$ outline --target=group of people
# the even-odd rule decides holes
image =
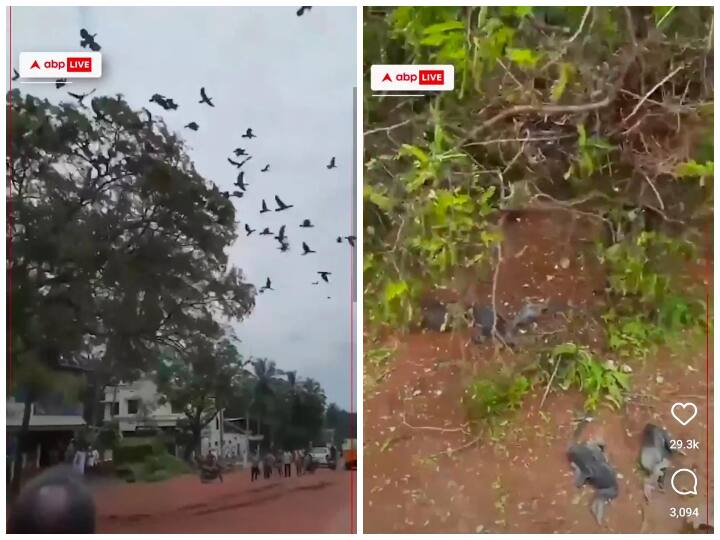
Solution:
[[[98,465],[100,461],[100,455],[98,449],[91,445],[86,448],[81,448],[77,447],[73,438],[65,449],[64,458],[65,463],[71,463],[73,468],[78,474],[82,475],[89,471],[93,471]]]
[[[262,459],[258,454],[251,455],[251,482],[259,478],[261,468],[265,479],[271,478],[274,469],[277,471],[278,476],[285,477],[291,477],[293,463],[295,465],[296,475],[301,476],[307,471],[312,473],[313,467],[313,461],[310,452],[302,450],[296,450],[292,451],[286,450],[287,451],[267,452]]]

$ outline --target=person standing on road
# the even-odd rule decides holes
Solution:
[[[303,455],[301,450],[296,450],[295,453],[294,457],[296,469],[296,475],[298,476],[302,476]]]
[[[290,451],[286,450],[283,454],[284,476],[287,477],[291,477],[291,473],[292,455]]]
[[[256,453],[251,456],[251,482],[253,482],[259,478],[259,472],[260,474],[259,465],[259,458]]]
[[[275,465],[277,469],[278,476],[282,478],[283,462],[283,458],[282,453],[279,449],[276,453],[275,458]]]
[[[264,478],[267,479],[271,478],[272,473],[274,457],[272,453],[268,452],[265,456],[264,463],[263,462],[264,468],[263,466],[264,472]]]

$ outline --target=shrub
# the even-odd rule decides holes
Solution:
[[[463,401],[468,411],[470,418],[475,420],[488,419],[506,414],[519,408],[525,396],[530,390],[530,382],[524,375],[509,377],[501,377],[495,380],[483,379],[477,379],[466,389]]]

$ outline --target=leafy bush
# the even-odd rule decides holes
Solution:
[[[603,363],[593,356],[587,348],[580,347],[572,343],[566,343],[555,346],[548,358],[549,363],[556,374],[555,382],[565,391],[572,387],[581,391],[586,397],[584,405],[588,411],[594,411],[605,399],[612,407],[621,408],[630,386],[630,375],[619,370],[612,362]]]
[[[477,379],[466,389],[463,401],[470,418],[476,420],[485,420],[504,415],[519,408],[524,398],[531,388],[530,380],[523,375],[501,377],[494,380],[486,379]]]
[[[134,463],[143,462],[147,457],[165,452],[163,441],[157,438],[137,438],[129,437],[118,441],[113,450],[113,460],[116,465],[121,465],[127,463]]]

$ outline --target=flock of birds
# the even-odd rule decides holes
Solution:
[[[245,180],[246,173],[244,167],[252,158],[245,148],[237,147],[232,151],[236,159],[228,156],[227,161],[239,172],[234,185],[237,189],[231,192],[222,190],[221,194],[227,199],[234,198],[241,199],[247,191],[249,185]],[[289,238],[285,231],[287,226],[283,224],[275,234],[267,227],[263,227],[257,236],[271,236],[279,243],[278,248],[281,252],[288,252],[290,248]],[[287,204],[278,194],[274,194],[275,209],[270,210],[265,198],[262,199],[260,211],[261,215],[272,211],[281,212],[294,208],[294,204]],[[151,96],[149,101],[167,111],[177,110],[179,106],[172,98],[156,93]],[[81,41],[80,45],[93,51],[100,51],[102,47],[96,40],[97,33],[92,34],[84,28],[80,30]],[[206,88],[202,86],[198,103],[215,108],[214,98],[208,95]],[[81,108],[88,108],[83,101],[97,90],[93,89],[85,93],[67,93],[76,100]],[[311,283],[318,286],[321,282],[328,283],[332,273],[325,270],[318,270],[319,279]],[[336,237],[337,244],[347,241],[350,246],[355,247],[356,237],[351,235]],[[249,142],[258,137],[249,126],[241,137]],[[302,257],[318,253],[302,240]],[[264,285],[259,289],[259,293],[273,290],[271,277],[267,277]],[[197,121],[191,121],[183,127],[196,132],[201,128]],[[315,226],[310,219],[306,218],[298,226],[302,229],[314,228]],[[95,100],[91,100],[90,106],[98,119],[104,118],[101,112],[95,105]],[[247,237],[258,230],[246,222],[243,226]],[[325,167],[328,171],[337,168],[336,157],[333,156]],[[59,89],[67,84],[67,79],[56,79],[55,86]],[[302,6],[296,13],[298,17],[310,10],[311,6]],[[268,162],[259,172],[266,173],[271,169]],[[19,79],[19,73],[14,69],[12,80]],[[149,110],[143,109],[148,116],[148,121],[152,121],[152,115]]]

